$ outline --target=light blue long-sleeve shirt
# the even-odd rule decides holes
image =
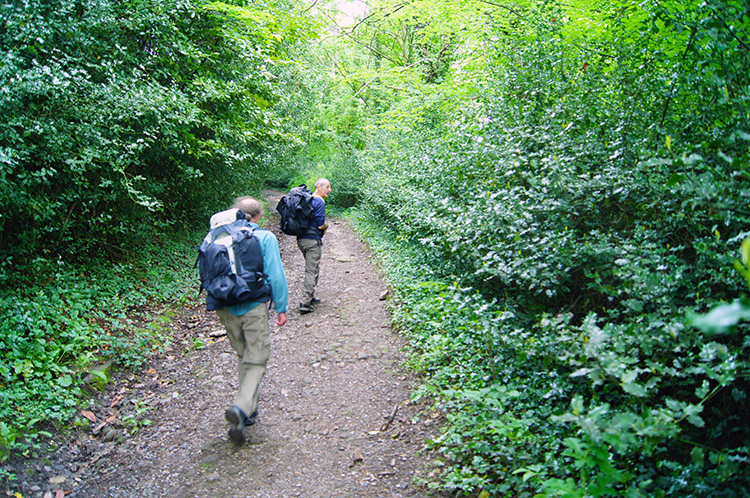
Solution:
[[[254,231],[254,235],[258,238],[263,256],[264,272],[268,277],[268,281],[272,290],[272,300],[274,304],[274,308],[277,313],[285,313],[288,308],[288,287],[280,255],[278,240],[272,232],[263,229],[259,229]],[[246,302],[230,306],[227,308],[234,316],[241,316],[262,303],[256,302]],[[254,223],[249,223],[251,227],[258,228],[258,224]]]

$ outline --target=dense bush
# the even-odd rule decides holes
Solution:
[[[395,263],[391,270],[409,277],[396,281],[402,305],[395,310],[397,322],[419,347],[413,363],[429,375],[430,387],[450,421],[436,445],[446,455],[443,487],[480,496],[704,496],[747,494],[750,429],[741,417],[747,410],[747,326],[736,321],[746,313],[745,303],[733,305],[733,325],[717,335],[711,326],[694,327],[688,316],[748,293],[733,265],[750,225],[747,197],[750,139],[748,95],[750,20],[739,2],[608,4],[595,12],[578,5],[544,2],[513,13],[514,24],[492,18],[495,29],[484,38],[464,41],[481,45],[488,64],[458,59],[453,78],[438,88],[420,87],[422,94],[395,98],[388,116],[381,116],[361,157],[367,184],[361,211],[369,238],[385,232],[391,240],[377,242]],[[454,106],[454,95],[472,96]]]
[[[0,99],[5,118],[0,125],[0,166],[3,180],[0,198],[0,245],[3,249],[2,267],[6,275],[10,265],[22,266],[39,254],[80,259],[85,252],[120,257],[135,243],[176,226],[193,226],[184,220],[207,214],[237,194],[260,188],[264,177],[257,171],[268,141],[277,139],[272,105],[278,98],[275,73],[287,47],[299,37],[306,25],[305,17],[295,16],[286,2],[218,2],[179,0],[144,0],[125,2],[105,0],[4,2],[2,10],[0,82],[3,89]]]

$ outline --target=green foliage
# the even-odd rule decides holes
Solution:
[[[288,47],[311,26],[286,2],[215,2],[180,0],[89,1],[73,0],[30,0],[24,3],[12,2],[2,5],[0,101],[6,119],[0,124],[0,245],[3,249],[2,271],[21,270],[39,255],[73,261],[94,253],[110,257],[122,257],[129,249],[171,226],[190,227],[186,220],[212,212],[236,195],[258,189],[263,183],[261,164],[267,142],[281,139],[274,133],[277,120],[272,107],[278,99],[277,77]]]
[[[267,163],[270,185],[285,188],[305,183],[311,188],[317,178],[324,177],[330,180],[333,190],[327,202],[333,206],[349,207],[360,201],[363,178],[355,157],[364,145],[364,134],[361,128],[366,119],[366,111],[358,100],[352,99],[352,87],[332,86],[316,67],[321,59],[328,59],[345,64],[346,60],[342,53],[348,57],[353,56],[348,49],[340,45],[326,52],[313,48],[295,53],[294,57],[299,63],[287,68],[284,76],[287,91],[277,107],[279,114],[285,116],[280,128],[287,141],[272,146]]]
[[[94,385],[108,382],[107,374],[96,365],[111,360],[121,368],[137,368],[143,365],[147,354],[158,348],[165,338],[158,321],[146,327],[138,326],[139,317],[135,314],[136,309],[162,302],[181,302],[194,291],[193,268],[196,237],[162,241],[140,249],[134,262],[114,264],[108,261],[92,260],[86,266],[38,260],[34,272],[21,276],[0,294],[0,406],[0,457],[6,458],[10,451],[28,452],[44,429],[51,425],[60,426],[78,409],[85,394],[83,388],[86,375],[91,375]]]
[[[39,437],[41,426],[65,422],[81,400],[83,378],[89,375],[95,388],[109,379],[95,364],[114,361],[119,367],[140,368],[148,352],[159,346],[163,331],[157,321],[145,327],[139,325],[136,311],[148,305],[184,297],[188,287],[194,288],[194,275],[185,265],[194,261],[194,241],[180,245],[196,224],[240,194],[259,191],[278,172],[268,168],[268,150],[292,138],[279,133],[280,116],[275,107],[283,97],[280,85],[292,46],[317,29],[308,16],[300,15],[294,0],[212,2],[205,0],[58,0],[3,3],[0,15],[0,102],[5,118],[0,125],[0,265],[0,356],[0,447],[5,457],[10,450],[27,451]]]
[[[750,18],[742,1],[551,2],[379,1],[370,3],[368,15],[350,26],[321,29],[311,10],[297,11],[294,2],[147,0],[126,2],[61,0],[54,8],[39,0],[29,0],[29,8],[4,5],[0,99],[8,117],[0,126],[0,247],[0,281],[28,293],[0,295],[7,333],[2,336],[0,448],[30,446],[39,421],[62,421],[76,404],[79,374],[95,361],[110,357],[136,367],[158,328],[131,327],[126,308],[167,297],[156,290],[173,285],[138,286],[166,272],[147,274],[123,261],[138,241],[157,239],[204,216],[240,192],[331,179],[333,206],[356,206],[357,226],[381,256],[395,288],[394,322],[416,346],[409,363],[427,379],[417,396],[431,396],[448,421],[441,437],[430,443],[443,455],[438,487],[463,495],[531,497],[622,496],[747,496],[750,443],[747,393],[750,260],[748,192],[750,160]],[[93,251],[110,257],[109,273],[70,263]],[[333,18],[333,3],[318,2],[315,9]],[[39,285],[29,286],[26,275],[41,275]]]
[[[453,39],[455,60],[441,81],[424,85],[406,74],[387,83],[401,88],[369,122],[367,146],[357,157],[368,188],[362,192],[360,228],[384,258],[388,271],[404,276],[393,280],[402,306],[394,310],[395,321],[418,348],[410,362],[430,379],[422,392],[434,396],[449,418],[444,435],[433,443],[446,455],[442,486],[460,493],[501,496],[744,496],[750,485],[746,479],[750,434],[741,414],[747,412],[747,297],[748,212],[746,199],[750,152],[748,84],[750,21],[741,2],[610,2],[605,4],[540,2],[509,9],[489,3],[482,15],[491,28],[483,33],[467,28]],[[472,62],[462,56],[470,48],[483,47]],[[433,12],[414,17],[428,24]]]

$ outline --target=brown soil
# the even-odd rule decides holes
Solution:
[[[392,331],[384,295],[387,290],[367,249],[344,220],[333,219],[324,241],[321,274],[316,294],[322,301],[313,313],[301,316],[297,311],[304,264],[294,238],[278,233],[275,218],[268,226],[277,232],[290,291],[289,321],[283,328],[272,324],[272,353],[262,388],[258,423],[247,429],[248,442],[238,448],[228,439],[224,410],[232,401],[237,385],[236,358],[215,315],[199,303],[162,315],[170,342],[164,353],[153,358],[145,372],[118,376],[96,399],[96,407],[81,415],[92,419],[89,427],[59,438],[59,449],[45,458],[10,461],[18,480],[2,484],[10,497],[17,492],[23,497],[271,497],[411,497],[434,496],[421,481],[427,477],[430,455],[424,451],[424,440],[437,436],[438,422],[425,408],[408,400],[419,379],[403,367],[405,340]],[[266,211],[272,212],[281,194],[269,192]]]

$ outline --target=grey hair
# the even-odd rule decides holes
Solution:
[[[236,209],[240,209],[245,214],[248,219],[252,219],[259,215],[263,212],[263,207],[262,203],[252,197],[246,196],[236,198],[232,207]]]
[[[317,180],[315,184],[315,189],[317,189],[321,187],[322,185],[326,184],[330,184],[330,183],[327,179],[323,178],[321,178]]]

